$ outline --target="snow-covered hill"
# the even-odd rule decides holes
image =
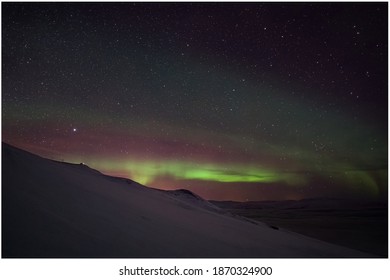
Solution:
[[[363,253],[309,238],[298,234],[272,228],[264,224],[239,218],[228,214],[196,195],[186,190],[164,191],[148,188],[130,180],[103,175],[85,165],[64,163],[48,160],[2,143],[2,257],[9,257],[370,257]]]

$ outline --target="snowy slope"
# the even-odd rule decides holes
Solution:
[[[47,160],[3,143],[2,170],[2,257],[9,257],[370,257],[360,252],[322,242],[289,232],[273,229],[266,225],[231,216],[194,194],[185,190],[169,192],[147,188],[130,180],[106,176],[84,165],[63,163]]]

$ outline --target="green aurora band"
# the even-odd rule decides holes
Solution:
[[[135,162],[129,161],[120,161],[94,160],[89,162],[93,167],[104,171],[110,173],[121,171],[125,175],[142,184],[148,184],[153,182],[156,178],[166,176],[181,180],[196,180],[220,182],[231,183],[235,182],[246,183],[268,183],[283,182],[289,185],[298,185],[306,183],[305,177],[298,174],[285,173],[253,166],[249,166],[237,164],[226,164],[222,165],[206,163],[197,163],[182,161],[165,161],[161,162],[140,160]]]
[[[329,178],[341,185],[349,186],[364,193],[369,196],[375,196],[379,194],[380,190],[380,185],[386,184],[387,176],[387,170],[355,170],[345,171],[345,169],[335,170],[325,170],[321,173],[315,172],[310,175],[304,172],[284,172],[279,170],[260,167],[260,166],[240,164],[227,164],[207,163],[171,160],[139,160],[133,161],[125,160],[89,159],[88,162],[92,167],[110,174],[117,174],[131,179],[144,185],[151,186],[157,184],[159,188],[164,187],[158,184],[158,180],[162,178],[168,178],[178,180],[195,180],[209,182],[232,183],[257,183],[261,184],[278,183],[285,184],[294,187],[302,187],[309,184],[313,176],[329,179]],[[72,162],[81,162],[74,158]]]

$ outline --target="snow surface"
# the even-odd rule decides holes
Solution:
[[[187,190],[163,191],[145,187],[128,179],[107,176],[84,165],[58,162],[42,158],[3,143],[2,176],[2,257],[371,257],[361,252],[334,245],[282,230],[274,229],[265,224],[227,214],[222,210]]]

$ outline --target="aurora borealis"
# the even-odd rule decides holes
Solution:
[[[388,155],[387,90],[387,3],[301,3],[297,4],[279,3],[112,3],[2,3],[2,141],[55,160],[86,164],[107,174],[129,178],[151,187],[166,189],[187,188],[208,199],[227,200],[275,200],[317,197],[360,197],[378,199],[387,198]]]

